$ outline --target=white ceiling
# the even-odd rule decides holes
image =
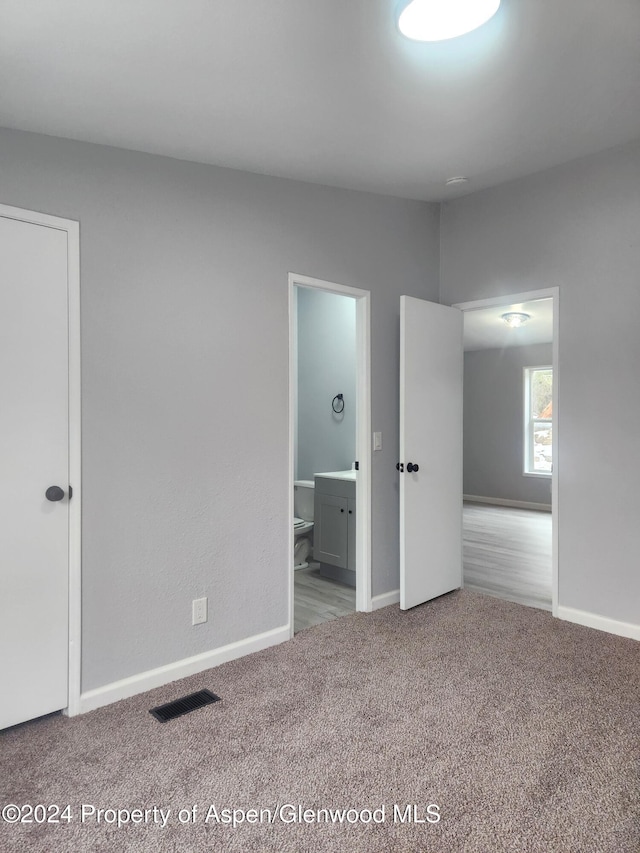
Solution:
[[[393,15],[395,0],[0,0],[0,122],[2,126],[89,141],[268,174],[419,199],[440,200],[489,186],[640,137],[640,2],[634,0],[504,0],[496,16],[480,30],[453,41],[431,44],[409,42],[396,31]],[[464,188],[444,189],[445,178],[463,174],[471,179]]]
[[[464,350],[497,349],[514,346],[522,346],[553,342],[553,299],[546,298],[537,300],[465,311],[463,315],[464,331]],[[521,312],[529,315],[529,320],[521,327],[511,328],[502,320],[502,315],[508,312]]]

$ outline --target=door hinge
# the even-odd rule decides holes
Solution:
[[[355,461],[354,466],[354,470],[358,471],[359,469],[359,462],[357,461]]]
[[[71,485],[69,485],[68,494],[69,501],[72,498],[73,494],[73,490]]]

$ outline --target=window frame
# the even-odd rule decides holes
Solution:
[[[551,471],[534,471],[534,442],[535,424],[542,423],[550,424],[553,432],[554,419],[552,413],[552,418],[533,418],[531,412],[531,376],[537,371],[551,371],[554,384],[553,364],[527,366],[523,368],[524,410],[524,442],[523,465],[523,476],[537,478],[548,479],[553,476],[553,465],[554,451],[552,454]],[[552,437],[552,449],[555,442]]]

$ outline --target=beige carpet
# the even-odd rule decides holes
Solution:
[[[371,853],[401,851],[636,853],[640,850],[640,644],[553,619],[546,613],[462,590],[403,614],[395,606],[370,614],[357,614],[299,633],[292,641],[137,697],[71,720],[56,715],[0,733],[0,803],[70,805],[68,823],[0,825],[1,851],[257,851],[337,851]],[[147,709],[206,686],[223,697],[223,702],[161,725]],[[225,823],[226,809],[236,809],[237,827]],[[329,809],[348,810],[340,819]]]

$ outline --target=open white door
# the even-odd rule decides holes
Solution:
[[[408,609],[462,586],[462,484],[463,316],[461,310],[402,295],[400,305],[401,329],[400,364],[400,608]]]

